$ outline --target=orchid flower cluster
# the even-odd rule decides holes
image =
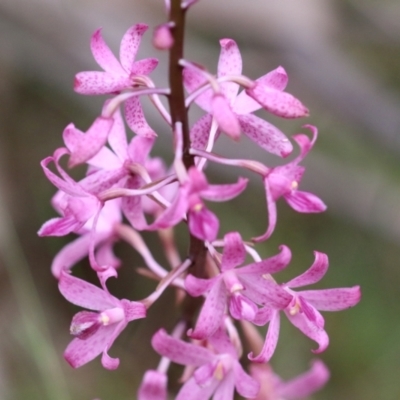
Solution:
[[[39,230],[39,236],[62,236],[73,233],[78,236],[57,254],[52,264],[52,273],[57,278],[60,292],[68,301],[85,309],[73,317],[69,332],[74,336],[63,356],[76,369],[101,355],[101,364],[108,369],[117,369],[120,360],[109,355],[110,348],[129,322],[146,317],[146,313],[168,287],[177,288],[182,317],[169,334],[162,326],[151,339],[152,348],[160,355],[159,366],[145,373],[137,395],[138,400],[167,400],[167,373],[172,362],[185,366],[176,400],[233,400],[235,390],[245,399],[302,399],[322,387],[330,375],[322,361],[314,360],[309,371],[286,383],[274,373],[269,363],[277,346],[282,313],[300,331],[318,344],[314,353],[320,353],[328,347],[329,340],[320,311],[338,311],[356,305],[361,297],[359,287],[312,290],[298,290],[322,279],[328,268],[328,256],[315,250],[313,264],[301,275],[285,283],[278,283],[274,275],[288,266],[291,260],[291,250],[282,244],[274,256],[262,260],[253,246],[257,243],[265,243],[273,233],[277,222],[277,203],[281,197],[298,213],[320,213],[327,207],[315,194],[298,190],[305,169],[301,164],[317,140],[317,127],[304,125],[305,132],[292,137],[299,154],[283,166],[267,166],[252,159],[230,158],[213,153],[214,145],[222,133],[236,142],[242,133],[265,151],[284,159],[293,152],[292,142],[277,127],[255,115],[255,111],[261,109],[281,118],[299,118],[308,116],[308,110],[298,99],[285,91],[288,81],[285,69],[279,67],[255,80],[242,75],[242,56],[234,39],[222,39],[216,76],[198,63],[183,58],[184,22],[187,11],[196,1],[172,0],[167,6],[170,21],[154,29],[153,42],[155,48],[170,52],[169,87],[158,87],[149,76],[159,63],[156,58],[136,59],[142,37],[148,28],[145,24],[135,24],[123,35],[118,61],[104,40],[100,29],[91,37],[91,51],[102,71],[87,71],[76,74],[74,86],[76,92],[85,95],[107,95],[102,111],[85,132],[70,123],[63,132],[64,145],[40,163],[45,175],[58,190],[51,202],[60,216],[49,220]],[[252,238],[243,238],[238,231],[220,232],[218,216],[205,205],[207,201],[225,202],[238,196],[246,189],[248,180],[239,176],[236,182],[211,184],[204,171],[208,163],[224,164],[259,175],[265,189],[268,220],[265,231]],[[114,244],[121,239],[130,244],[143,258],[146,268],[138,271],[160,283],[145,299],[119,299],[108,292],[107,279],[116,276],[121,263],[113,251]],[[142,231],[157,231],[169,266],[160,265],[141,236]],[[143,97],[147,97],[165,122],[165,132],[156,133],[147,121],[142,105]],[[87,257],[100,282],[98,286],[72,275],[73,266]],[[151,153],[159,134],[170,139],[173,162],[169,165]],[[187,225],[189,241],[188,253],[181,258],[174,239],[174,227],[182,223]],[[61,162],[65,156],[69,168],[87,164],[86,176],[77,181],[67,173]],[[194,103],[204,111],[204,115],[190,126],[187,113]],[[257,326],[268,326],[266,337],[262,337]],[[243,347],[251,351],[247,356],[243,354]]]

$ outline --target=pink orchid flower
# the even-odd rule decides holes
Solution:
[[[326,206],[321,199],[311,193],[298,190],[298,187],[306,167],[297,165],[302,161],[312,148],[317,138],[318,131],[316,127],[309,125],[304,126],[310,129],[313,136],[311,142],[307,135],[302,134],[294,135],[293,138],[300,147],[300,154],[292,161],[285,165],[270,169],[263,179],[265,187],[269,218],[267,231],[262,235],[252,239],[256,242],[264,241],[269,238],[275,229],[277,217],[276,201],[282,196],[286,201],[295,211],[303,213],[318,213],[326,210]]]
[[[245,372],[238,360],[239,356],[233,345],[224,331],[220,328],[212,337],[208,338],[208,342],[210,349],[202,346],[180,340],[168,335],[162,328],[152,337],[152,346],[158,353],[174,362],[179,364],[196,368],[191,378],[188,379],[177,395],[176,400],[207,400],[211,398],[223,400],[232,400],[235,388],[240,395],[249,398],[254,398],[259,392],[259,383]]]
[[[291,143],[279,129],[266,121],[252,114],[256,110],[260,109],[263,105],[253,100],[244,90],[238,95],[239,85],[235,82],[229,81],[229,77],[236,79],[241,78],[242,66],[242,59],[237,44],[231,39],[221,39],[221,51],[218,64],[217,80],[220,86],[220,93],[216,95],[210,88],[196,98],[195,102],[208,113],[199,120],[192,128],[191,135],[194,148],[203,149],[207,142],[213,117],[215,118],[221,129],[235,137],[239,136],[240,130],[260,147],[267,151],[280,156],[285,157],[291,153],[292,149]],[[291,95],[283,92],[288,80],[285,70],[281,66],[255,81],[255,88],[250,93],[261,90],[275,95],[274,105],[267,108],[273,114],[284,117],[293,116],[302,116],[306,115],[305,107]],[[206,78],[195,69],[185,68],[184,73],[184,82],[187,89],[190,93],[207,83]],[[283,113],[281,109],[288,110]]]
[[[224,235],[224,249],[220,268],[221,272],[218,276],[210,279],[203,279],[197,278],[192,275],[188,275],[185,281],[185,287],[189,294],[196,296],[207,294],[206,299],[199,315],[195,329],[188,332],[192,338],[203,339],[212,335],[219,327],[223,319],[226,307],[228,304],[230,313],[234,319],[252,321],[258,313],[258,305],[269,305],[278,309],[284,309],[291,300],[291,296],[277,284],[272,279],[269,274],[278,272],[287,266],[291,258],[290,250],[285,246],[281,246],[281,252],[277,255],[269,258],[240,268],[236,268],[245,261],[246,253],[240,234],[235,232]],[[268,274],[269,278],[263,278]]]
[[[41,165],[46,176],[50,181],[54,185],[62,192],[53,199],[53,205],[62,216],[61,218],[54,218],[48,221],[39,229],[39,236],[63,236],[72,232],[78,232],[93,217],[96,221],[103,206],[103,202],[99,200],[98,195],[103,191],[110,188],[121,180],[124,175],[124,169],[121,168],[113,171],[97,171],[88,175],[84,179],[79,182],[74,181],[59,165],[60,158],[69,152],[64,148],[57,149],[52,157],[48,157],[41,161]],[[54,163],[61,177],[58,176],[47,167],[50,162]]]
[[[103,68],[105,72],[91,71],[87,71],[78,73],[75,78],[74,87],[75,91],[81,94],[90,95],[96,95],[114,93],[125,89],[132,88],[135,84],[134,77],[140,75],[147,75],[152,72],[158,63],[157,59],[151,58],[135,61],[142,37],[148,28],[147,24],[136,24],[128,29],[124,35],[120,47],[120,61],[118,61],[102,38],[101,29],[97,30],[93,35],[91,41],[91,50],[94,57],[99,66]]]
[[[299,292],[294,291],[293,288],[304,286],[316,283],[324,276],[328,269],[328,258],[326,254],[314,251],[315,258],[314,262],[309,269],[299,276],[280,286],[293,298],[283,310],[290,322],[308,337],[313,340],[318,344],[318,349],[312,351],[315,353],[320,353],[328,347],[329,342],[329,338],[324,328],[324,319],[318,310],[323,311],[340,311],[355,306],[360,300],[361,296],[360,287],[356,286],[348,288],[341,288],[314,290],[307,290]],[[269,361],[273,354],[277,345],[280,327],[280,315],[279,310],[270,307],[266,307],[260,310],[253,322],[258,325],[265,325],[269,320],[269,326],[265,342],[260,354],[255,357],[250,353],[249,358],[256,362],[265,362]]]
[[[290,380],[285,382],[278,376],[274,373],[270,365],[266,364],[256,364],[252,363],[249,368],[251,376],[257,380],[260,384],[260,391],[258,395],[254,400],[298,400],[306,398],[320,389],[326,384],[329,379],[329,371],[323,362],[319,360],[313,360],[310,370]]]
[[[120,110],[117,110],[114,115],[114,124],[111,129],[108,138],[108,143],[110,148],[104,147],[93,157],[87,161],[88,164],[100,171],[102,170],[110,173],[122,171],[118,187],[122,188],[133,189],[138,189],[145,184],[144,180],[137,174],[132,172],[130,168],[139,165],[146,170],[149,165],[152,169],[153,174],[160,176],[160,171],[156,167],[163,168],[158,162],[156,166],[148,156],[154,144],[155,136],[148,137],[144,136],[135,136],[128,144],[125,127]],[[142,204],[143,201],[142,196],[127,196],[122,198],[121,203],[121,209],[126,217],[135,229],[141,230],[147,228],[147,223],[144,214]]]
[[[170,207],[169,207],[146,229],[153,230],[162,229],[174,226],[184,219],[187,213],[189,224],[189,231],[196,237],[202,240],[214,241],[217,236],[219,225],[218,217],[204,206],[202,198],[213,201],[227,201],[239,195],[246,187],[248,180],[244,178],[239,178],[238,182],[234,184],[210,185],[207,181],[205,175],[194,167],[191,167],[188,172],[188,179],[180,187]]]
[[[146,307],[141,303],[123,299],[119,300],[108,292],[105,283],[110,276],[116,276],[115,270],[111,268],[100,275],[102,289],[62,271],[59,282],[59,290],[66,299],[74,304],[93,311],[81,311],[74,316],[70,328],[71,334],[76,337],[67,347],[64,353],[64,357],[73,368],[77,368],[87,363],[102,354],[102,365],[108,369],[116,369],[119,364],[119,359],[109,357],[108,352],[113,343],[129,322],[146,316]]]

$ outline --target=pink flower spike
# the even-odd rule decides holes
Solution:
[[[63,133],[63,139],[66,146],[70,152],[70,157],[68,163],[69,168],[84,163],[97,154],[105,144],[113,123],[113,119],[109,118],[99,117],[94,122],[85,134],[76,128],[73,124],[69,124],[65,129]]]
[[[83,311],[75,315],[72,321],[71,328],[71,333],[76,337],[67,347],[64,353],[64,357],[73,368],[77,368],[92,360],[102,353],[102,363],[105,368],[110,369],[114,369],[118,367],[119,363],[119,359],[113,359],[108,355],[108,351],[117,337],[130,321],[146,317],[146,308],[142,303],[125,300],[120,300],[111,295],[105,287],[101,289],[78,278],[74,277],[63,271],[60,276],[59,285],[60,291],[67,300],[76,305],[84,307],[96,312]]]
[[[121,42],[120,51],[120,63],[114,56],[102,37],[100,28],[93,35],[91,41],[91,48],[93,56],[99,65],[103,68],[105,72],[88,71],[78,73],[75,78],[74,88],[77,93],[89,95],[109,94],[133,87],[134,83],[133,78],[138,75],[147,75],[154,70],[158,63],[156,59],[150,58],[138,61],[134,60],[138,50],[142,36],[148,27],[144,24],[138,24],[133,26],[125,33]]]

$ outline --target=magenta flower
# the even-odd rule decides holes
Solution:
[[[239,195],[246,187],[248,180],[241,177],[237,183],[224,185],[210,185],[202,172],[193,167],[188,170],[188,179],[180,187],[170,207],[165,210],[148,229],[153,230],[162,229],[174,226],[184,219],[187,213],[189,224],[189,230],[193,235],[202,240],[214,241],[217,236],[219,226],[219,222],[215,214],[208,210],[203,203],[202,198],[213,201],[227,201]]]
[[[185,289],[193,296],[198,296],[208,293],[197,321],[196,328],[188,333],[192,338],[203,339],[212,335],[220,326],[224,316],[226,306],[228,306],[231,316],[236,319],[252,321],[258,313],[258,305],[268,305],[277,309],[284,309],[291,300],[291,296],[277,284],[272,279],[269,274],[278,272],[287,266],[290,261],[291,255],[290,250],[285,246],[281,246],[281,253],[267,259],[238,268],[245,260],[246,253],[240,234],[235,231],[224,236],[225,244],[220,268],[221,272],[218,276],[210,279],[200,279],[188,274],[185,283]]]
[[[41,163],[44,173],[51,183],[57,187],[61,192],[53,199],[53,205],[62,217],[52,219],[43,224],[38,233],[41,236],[63,236],[69,233],[74,232],[79,233],[80,229],[89,221],[91,221],[93,229],[104,204],[99,200],[98,195],[103,191],[115,185],[124,175],[124,169],[120,169],[112,171],[98,171],[89,175],[79,182],[75,182],[61,167],[59,163],[60,158],[69,152],[65,148],[61,148],[56,150],[53,156],[45,158]],[[48,167],[49,162],[54,162],[61,178],[51,171]]]
[[[158,353],[174,362],[179,364],[196,368],[192,376],[183,386],[177,395],[176,400],[209,400],[212,395],[214,399],[229,400],[233,398],[235,388],[242,397],[253,398],[257,396],[260,387],[258,382],[247,374],[243,369],[238,360],[238,354],[224,331],[220,329],[211,337],[208,340],[211,349],[190,343],[171,337],[162,328],[152,337],[152,346]]]
[[[263,106],[273,114],[284,117],[293,116],[306,116],[306,109],[300,102],[291,95],[283,92],[288,80],[285,70],[281,67],[270,72],[256,81],[254,89],[249,92],[267,91],[274,94],[274,106],[266,107],[253,99],[243,90],[238,96],[239,85],[235,82],[229,81],[229,76],[236,80],[241,76],[242,66],[242,59],[236,43],[231,39],[221,39],[221,51],[218,66],[217,80],[220,86],[220,93],[216,94],[210,89],[198,96],[195,101],[208,114],[200,119],[193,127],[191,133],[194,148],[203,149],[207,141],[213,116],[222,130],[234,137],[238,137],[241,129],[244,134],[265,150],[274,154],[284,157],[291,153],[292,149],[291,143],[281,131],[271,124],[252,114]],[[207,80],[199,71],[189,68],[185,68],[184,73],[185,85],[190,93],[205,84]],[[282,112],[283,108],[287,112]]]
[[[250,364],[250,375],[260,383],[260,391],[258,395],[254,400],[279,400],[283,399],[288,400],[293,400],[302,399],[307,397],[319,390],[326,384],[329,378],[329,371],[322,361],[316,359],[312,364],[312,365],[310,370],[290,380],[285,382],[273,372],[272,368],[267,364]]]
[[[291,300],[284,310],[285,313],[290,322],[308,337],[313,340],[318,344],[318,349],[312,351],[317,354],[328,348],[329,338],[324,328],[324,319],[318,310],[323,311],[340,311],[354,306],[360,301],[361,295],[359,286],[355,286],[350,288],[341,288],[314,290],[308,290],[297,292],[291,289],[316,283],[324,276],[328,269],[328,258],[326,254],[318,252],[314,252],[315,258],[314,262],[310,268],[301,275],[280,286],[292,296]],[[249,355],[249,358],[257,362],[264,362],[269,361],[275,350],[278,340],[280,325],[280,319],[279,310],[266,307],[260,310],[253,323],[263,325],[270,321],[267,336],[263,348],[258,356]]]
[[[326,210],[326,206],[321,199],[311,193],[298,190],[298,187],[306,168],[298,165],[305,157],[312,148],[317,138],[317,128],[310,125],[304,126],[312,131],[313,137],[311,142],[307,135],[301,134],[293,136],[300,148],[300,154],[292,161],[285,165],[270,169],[264,177],[264,183],[268,208],[269,224],[266,232],[262,235],[252,239],[257,242],[263,241],[269,238],[275,229],[277,217],[276,201],[282,196],[290,206],[296,211],[303,213],[318,213]]]
[[[105,283],[109,276],[116,276],[115,269],[110,269],[101,275],[102,289],[78,278],[72,276],[65,272],[61,273],[59,284],[60,291],[67,300],[74,304],[93,311],[81,311],[74,316],[71,324],[70,331],[75,337],[65,350],[64,357],[73,368],[77,368],[89,362],[102,353],[102,365],[108,369],[116,369],[119,364],[119,359],[109,357],[108,351],[115,340],[129,322],[146,316],[146,308],[142,303],[126,300],[120,300],[110,294],[106,288]]]
[[[120,47],[120,61],[118,61],[102,38],[101,29],[97,30],[93,35],[91,41],[91,50],[94,57],[99,66],[103,68],[105,72],[91,71],[87,71],[78,73],[75,78],[74,87],[75,91],[81,94],[92,95],[108,94],[131,88],[135,86],[134,77],[140,75],[147,75],[152,72],[158,63],[158,59],[150,58],[134,61],[143,35],[148,28],[147,24],[137,24],[128,29],[122,39]]]
[[[139,175],[132,172],[131,168],[139,166],[146,171],[149,164],[154,171],[154,163],[149,159],[149,154],[154,144],[155,136],[148,137],[144,136],[135,136],[128,144],[124,123],[120,112],[118,109],[114,115],[114,124],[108,136],[108,143],[110,148],[104,147],[93,157],[87,161],[89,165],[110,174],[121,172],[121,178],[119,182],[119,188],[138,189],[146,183]],[[142,204],[143,201],[142,196],[127,196],[122,198],[121,203],[121,208],[124,214],[135,229],[141,230],[147,227],[147,223],[144,214]],[[159,170],[155,170],[155,174],[159,174]],[[161,168],[159,162],[157,167]]]

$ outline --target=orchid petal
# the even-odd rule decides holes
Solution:
[[[252,322],[254,324],[258,326],[263,326],[267,324],[271,319],[274,315],[275,311],[273,308],[267,307],[263,307],[258,310],[258,311],[255,317]]]
[[[185,216],[186,212],[188,208],[188,199],[187,190],[184,188],[180,188],[174,200],[170,206],[166,209],[164,211],[152,224],[147,227],[148,230],[155,230],[162,229],[174,226],[180,222]]]
[[[223,281],[221,279],[217,280],[207,296],[201,310],[194,330],[190,330],[188,334],[191,338],[198,339],[204,339],[210,337],[220,326],[223,320],[223,316],[226,308],[228,294]]]
[[[224,328],[223,329],[221,325],[214,334],[207,339],[209,343],[217,354],[228,354],[236,359],[238,355],[236,350],[231,340],[228,336]]]
[[[275,282],[270,278],[254,274],[240,274],[238,276],[241,282],[244,284],[245,288],[242,292],[244,295],[254,302],[262,306],[267,305],[279,309],[285,308],[290,302],[293,296]]]
[[[283,91],[286,87],[288,83],[288,78],[287,74],[285,70],[282,66],[280,66],[275,69],[269,72],[256,80],[256,82],[259,82],[271,88],[279,91]]]
[[[220,279],[219,275],[215,277],[210,279],[204,279],[198,278],[190,274],[189,273],[185,279],[185,288],[190,295],[194,297],[197,297],[205,293],[211,289],[215,284],[218,279]]]
[[[216,388],[220,383],[217,379],[213,379],[209,385],[204,387],[200,387],[195,380],[193,376],[183,385],[178,394],[175,400],[203,400],[210,399],[211,395],[212,395]]]
[[[216,389],[214,394],[213,396],[213,400],[229,400],[233,399],[235,387],[235,377],[232,371],[229,371],[224,377]]]
[[[158,59],[152,58],[146,58],[141,60],[135,61],[132,67],[131,76],[144,75],[148,75],[157,67],[158,63]]]
[[[202,73],[193,68],[183,68],[183,74],[184,84],[186,89],[190,93],[202,86],[208,83],[208,82]],[[211,109],[210,107],[211,99],[213,95],[213,92],[210,88],[195,98],[195,103],[205,111],[210,113]]]
[[[260,362],[260,363],[269,361],[273,355],[277,345],[279,336],[280,326],[280,317],[279,312],[276,311],[270,321],[266,338],[262,349],[259,355],[255,357],[252,352],[248,356],[249,359],[254,362]]]
[[[143,165],[148,161],[148,157],[153,146],[155,142],[155,136],[150,137],[142,136],[135,136],[131,141],[129,145],[128,150],[129,157],[131,161]]]
[[[303,128],[307,128],[311,130],[312,135],[312,139],[310,140],[308,136],[303,134],[294,135],[292,138],[296,141],[300,148],[300,153],[292,162],[293,164],[297,164],[301,162],[306,156],[312,148],[318,136],[318,131],[316,127],[311,125],[304,125]]]
[[[113,307],[120,301],[102,289],[92,284],[71,275],[62,270],[60,275],[59,284],[59,289],[62,295],[71,303],[90,310],[101,311]]]
[[[291,252],[289,248],[284,245],[279,246],[280,253],[276,255],[255,263],[249,264],[237,270],[238,277],[243,275],[241,274],[254,274],[259,276],[265,274],[271,274],[279,272],[283,269],[290,263],[291,259]]]
[[[286,135],[273,125],[266,121],[252,114],[248,114],[244,115],[238,115],[239,122],[243,133],[259,146],[270,153],[283,157],[287,156],[293,151],[293,147]]]
[[[78,183],[74,181],[70,178],[67,181],[62,179],[51,171],[47,166],[52,160],[57,166],[58,160],[54,157],[48,157],[41,161],[41,165],[44,172],[48,180],[55,186],[62,191],[72,196],[78,196],[85,197],[89,195]],[[63,149],[65,150],[65,154],[67,153],[67,149]]]
[[[205,149],[207,144],[211,129],[212,123],[212,114],[206,114],[200,118],[192,127],[190,131],[191,144],[192,148],[203,150]]]
[[[221,50],[218,63],[218,78],[231,75],[240,75],[242,71],[242,60],[240,52],[238,47],[235,41],[231,39],[220,39]],[[239,87],[238,83],[230,82],[224,82],[220,84],[221,88],[221,92],[224,94],[231,104],[234,100],[237,94]]]
[[[231,200],[243,192],[247,186],[248,180],[247,178],[239,178],[237,183],[232,184],[212,185],[208,185],[208,188],[201,191],[200,194],[201,197],[207,200],[218,202]]]
[[[276,389],[280,396],[286,399],[291,400],[302,398],[306,398],[323,387],[329,379],[330,374],[329,371],[323,362],[319,360],[314,360],[311,369],[305,373],[304,373],[289,381],[279,383]]]
[[[302,291],[301,295],[305,300],[311,304],[317,309],[323,311],[340,311],[354,306],[360,301],[361,297],[360,286],[355,286],[350,288],[336,288],[330,289],[316,290]]]
[[[280,66],[274,70],[264,75],[256,80],[257,83],[263,84],[271,88],[279,91],[283,91],[287,87],[288,78],[286,72],[283,67]],[[249,114],[261,108],[261,105],[256,101],[246,94],[246,91],[242,91],[236,99],[234,106],[234,111],[240,114]]]
[[[311,193],[307,192],[296,190],[289,194],[285,194],[284,197],[287,202],[295,211],[303,213],[317,213],[325,211],[327,207],[322,200],[318,197]]]
[[[243,242],[242,238],[238,232],[232,232],[225,235],[224,240],[224,249],[222,257],[221,266],[221,271],[223,272],[234,268],[240,265],[244,262],[246,257],[246,253]]]
[[[294,315],[292,315],[287,311],[284,312],[292,324],[296,327],[304,334],[311,339],[315,341],[318,345],[318,349],[311,351],[314,353],[320,353],[324,351],[328,347],[329,343],[329,338],[327,334],[323,328],[319,328],[313,321],[310,321],[304,313],[299,312]]]
[[[113,247],[115,240],[114,238],[106,241],[99,246],[96,252],[95,257],[99,265],[105,266],[109,267],[114,270],[121,265],[121,260],[115,256],[113,251]],[[98,233],[96,232],[95,238],[97,239]]]
[[[138,400],[167,400],[167,376],[163,373],[153,370],[149,370],[145,372],[145,373],[141,384],[138,391]]]
[[[233,370],[235,382],[236,389],[238,393],[242,396],[246,398],[250,398],[251,399],[256,397],[259,392],[260,388],[260,384],[253,378],[246,373],[239,362],[235,361],[233,365]]]
[[[101,68],[102,68],[107,72],[113,74],[121,75],[125,73],[119,62],[114,55],[104,40],[101,33],[101,29],[98,29],[92,36],[90,44],[92,53],[94,58]]]
[[[242,320],[253,321],[253,320],[257,314],[258,309],[256,305],[244,295],[240,293],[234,292],[229,298],[229,311],[232,317],[237,320]]]
[[[254,86],[250,89],[246,89],[246,93],[251,97],[261,104],[263,108],[275,115],[285,118],[297,118],[304,117],[309,115],[308,110],[297,98],[288,93],[273,89],[272,89],[262,82],[256,81]]]
[[[65,129],[63,133],[63,139],[66,146],[70,152],[70,158],[68,164],[70,168],[85,162],[97,154],[107,141],[107,137],[113,123],[113,119],[110,118],[98,117],[85,134],[76,128],[73,124],[69,124]]]
[[[210,350],[175,338],[167,334],[164,329],[159,329],[153,336],[151,342],[153,348],[161,355],[168,358],[174,362],[183,365],[200,366],[213,361],[215,356]]]
[[[74,88],[75,92],[86,95],[97,95],[114,93],[130,87],[133,85],[127,76],[121,75],[112,74],[108,72],[96,71],[84,71],[76,74],[74,82]]]
[[[137,24],[129,28],[124,35],[121,42],[120,49],[120,60],[122,66],[128,74],[132,71],[134,63],[135,58],[138,51],[143,34],[147,31],[148,27],[146,24]]]
[[[272,234],[275,228],[277,220],[277,210],[276,203],[272,195],[270,186],[268,181],[268,177],[264,179],[264,186],[266,194],[267,205],[268,215],[268,226],[266,232],[262,235],[251,239],[255,242],[261,242],[267,240]]]
[[[93,156],[93,157],[86,161],[87,164],[98,169],[113,170],[121,168],[122,166],[121,162],[116,156],[110,149],[106,147],[102,147],[97,154]]]
[[[121,209],[125,216],[131,224],[136,230],[142,230],[147,228],[148,226],[143,210],[142,205],[142,196],[128,196],[122,198],[121,205]],[[141,185],[143,181],[139,176],[132,176],[128,178],[125,184],[125,188],[132,189],[138,189]]]
[[[206,240],[210,242],[214,241],[217,236],[219,228],[219,221],[216,215],[209,210],[203,205],[200,210],[194,208],[189,210],[189,219],[188,223],[191,234],[198,238],[202,240]]]
[[[64,353],[64,357],[69,364],[74,368],[78,368],[91,361],[99,355],[101,354],[108,342],[115,328],[112,324],[108,326],[102,326],[91,336],[84,340],[76,338],[68,345]]]
[[[214,362],[205,364],[201,366],[194,371],[193,376],[197,384],[201,387],[207,386],[211,383],[214,378],[214,374],[217,366],[219,362],[215,360]]]
[[[327,255],[320,252],[314,251],[314,261],[310,268],[302,274],[286,283],[285,286],[292,288],[295,288],[313,284],[321,280],[326,273],[328,269],[329,265],[329,261]]]
[[[128,146],[124,122],[122,116],[120,108],[118,108],[113,115],[114,122],[109,133],[108,138],[108,142],[111,148],[121,162],[123,162],[128,158],[127,151]],[[105,108],[107,104],[106,102]]]
[[[157,136],[153,129],[149,126],[145,118],[141,104],[138,96],[133,96],[125,101],[125,111],[126,121],[131,130],[138,135],[150,138]]]
[[[241,128],[239,121],[236,115],[232,110],[229,104],[227,99],[221,94],[215,94],[211,100],[211,108],[212,114],[216,121],[218,125],[220,130],[223,131],[234,140],[238,140],[240,136]]]
[[[120,322],[117,326],[114,326],[114,330],[112,331],[106,344],[103,350],[103,353],[101,358],[101,362],[104,368],[108,369],[109,370],[114,370],[118,368],[119,364],[120,363],[119,358],[113,358],[108,355],[108,352],[112,345],[116,339],[125,328],[127,326],[127,322],[125,320]]]
[[[101,170],[92,173],[88,175],[78,183],[88,194],[85,196],[98,200],[95,196],[117,184],[120,180],[126,177],[127,173],[125,168],[122,167],[117,169],[111,170]]]
[[[91,234],[86,234],[79,237],[62,248],[57,254],[53,260],[51,267],[52,274],[58,279],[60,276],[62,270],[68,270],[77,263],[81,260],[88,255],[91,238]],[[95,239],[97,243],[104,239],[104,235],[96,235]]]
[[[72,232],[78,231],[85,223],[85,221],[77,221],[74,215],[69,215],[64,217],[58,218],[53,218],[44,223],[38,231],[38,235],[42,237],[45,236],[64,236]]]

